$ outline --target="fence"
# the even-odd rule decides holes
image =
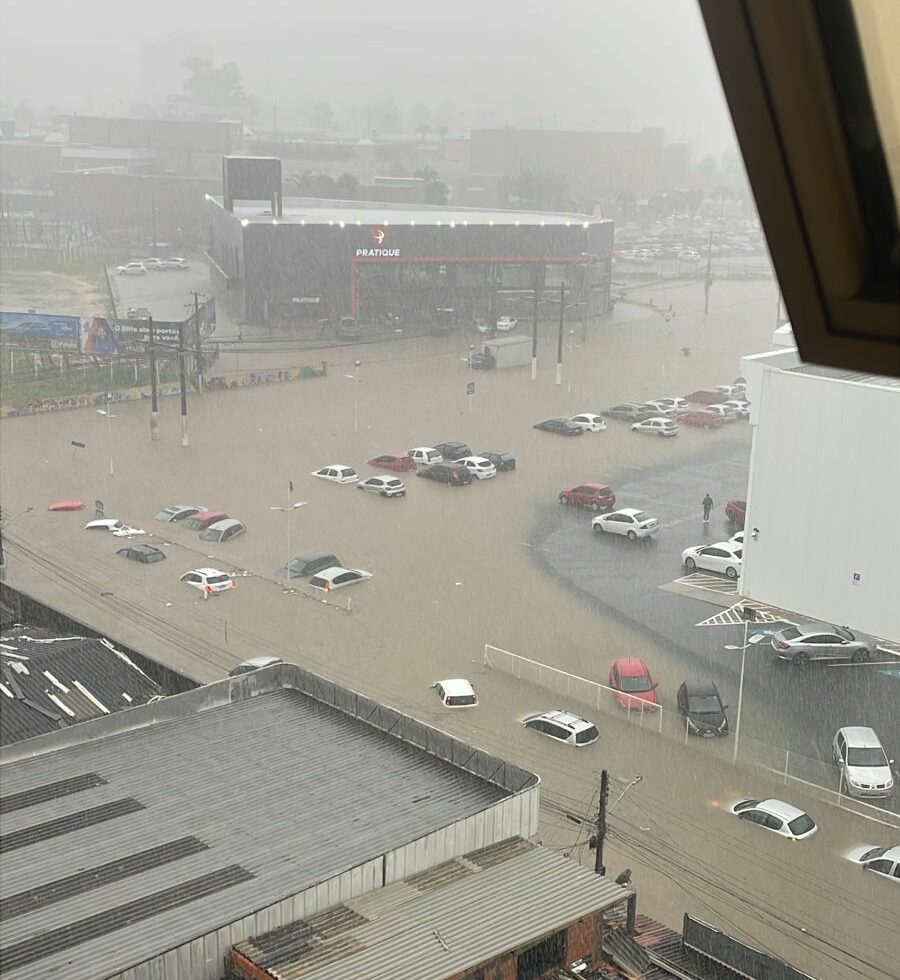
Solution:
[[[664,711],[661,706],[632,694],[627,695],[599,683],[486,644],[484,650],[484,666],[499,670],[521,680],[546,688],[598,710],[608,711],[616,704],[621,704],[621,712],[629,721],[642,727],[662,733]],[[645,716],[651,716],[656,719],[654,723],[645,723]]]

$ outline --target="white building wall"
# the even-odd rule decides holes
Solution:
[[[900,389],[772,369],[762,371],[758,397],[753,397],[756,419],[748,495],[747,532],[741,587],[744,596],[816,619],[851,626],[884,639],[900,640],[900,405]]]

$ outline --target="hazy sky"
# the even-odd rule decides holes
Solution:
[[[585,126],[624,129],[663,125],[670,140],[689,139],[697,150],[720,149],[733,143],[730,123],[695,0],[460,0],[439,4],[421,0],[256,0],[243,6],[208,0],[154,0],[130,7],[119,0],[0,0],[0,96],[7,113],[22,100],[70,111],[122,113],[136,100],[161,101],[167,92],[179,92],[185,74],[176,69],[185,49],[240,65],[249,93],[274,102],[285,119],[298,104],[326,100],[337,108],[360,107],[392,95],[403,110],[420,101],[431,107],[450,101],[460,109],[465,127],[484,120],[488,109],[497,125],[542,121],[545,128]]]

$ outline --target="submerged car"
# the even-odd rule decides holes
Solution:
[[[517,466],[516,458],[511,452],[501,451],[484,451],[478,454],[478,455],[490,461],[495,467],[497,472],[510,471],[515,470]]]
[[[84,527],[85,530],[97,530],[108,531],[116,536],[123,537],[144,535],[146,532],[141,529],[132,527],[117,519],[111,518],[102,518],[89,521]]]
[[[308,577],[326,568],[342,565],[341,561],[335,554],[323,549],[313,549],[291,558],[288,565],[276,571],[275,575],[282,578]]]
[[[321,570],[310,579],[309,585],[313,588],[328,592],[363,581],[372,577],[370,572],[359,569],[349,569],[339,566],[335,566]]]
[[[284,663],[284,661],[279,656],[261,656],[250,658],[238,664],[229,671],[229,677],[235,677],[274,665]]]
[[[399,451],[394,451],[379,455],[367,461],[367,465],[396,472],[407,472],[416,470],[416,461],[407,453]]]
[[[471,473],[466,467],[454,462],[449,463],[439,463],[421,468],[416,472],[418,477],[452,485],[466,485],[471,483],[474,479]]]
[[[436,682],[432,686],[445,707],[470,707],[478,705],[477,697],[471,684],[467,679],[458,678],[456,679],[448,679]]]
[[[345,484],[357,482],[359,478],[357,473],[352,467],[342,464],[332,464],[322,467],[311,473],[312,476],[340,484]]]
[[[155,563],[166,559],[165,553],[160,549],[153,546],[141,544],[118,549],[116,554],[141,563]]]
[[[581,428],[588,432],[594,432],[605,431],[607,427],[606,421],[599,414],[593,413],[580,413],[569,418],[569,421],[577,425]]]
[[[240,521],[233,519],[226,519],[212,524],[200,532],[199,536],[200,540],[221,543],[228,541],[246,532],[246,525]]]
[[[384,497],[404,497],[407,489],[405,484],[399,478],[386,474],[371,477],[358,483],[357,488],[363,491],[379,494]]]
[[[206,506],[177,504],[168,506],[154,515],[154,519],[161,522],[168,523],[178,522],[206,510]]]
[[[226,512],[217,510],[208,510],[204,511],[200,511],[182,520],[181,526],[189,530],[200,531],[204,530],[213,524],[228,519],[229,515]]]
[[[695,409],[697,410],[683,411],[679,412],[676,416],[676,421],[680,424],[707,429],[714,428],[719,428],[723,425],[723,421],[722,417],[715,413],[706,409]]]
[[[640,403],[621,403],[611,407],[602,413],[602,414],[608,418],[618,419],[633,422],[640,422],[658,415],[659,412],[657,408],[648,404]]]
[[[853,849],[847,855],[848,859],[860,865],[864,870],[869,871],[884,877],[896,883],[900,883],[900,844],[891,847],[881,846],[864,845]]]
[[[573,422],[567,418],[553,418],[538,423],[533,426],[536,429],[547,431],[568,436],[582,435],[586,431],[583,427]]]
[[[680,685],[676,697],[677,709],[684,718],[688,733],[704,737],[718,737],[728,733],[728,721],[725,713],[727,707],[723,704],[716,686],[712,680],[688,678]]]
[[[525,727],[546,735],[568,744],[579,746],[590,744],[598,740],[600,736],[596,726],[591,722],[570,712],[559,709],[549,711],[532,715],[523,719],[522,723]]]
[[[489,479],[496,476],[497,472],[496,468],[492,462],[486,458],[480,456],[470,455],[457,460],[459,464],[466,467],[475,478],[479,480]]]
[[[431,447],[423,446],[414,448],[408,451],[407,455],[418,465],[431,465],[440,463],[444,460],[439,450]]]
[[[759,800],[749,799],[734,803],[730,809],[732,813],[742,820],[756,824],[781,836],[794,840],[801,840],[812,836],[817,830],[816,824],[808,814],[792,805],[776,799]]]
[[[662,417],[653,417],[634,423],[631,427],[632,431],[642,434],[655,435],[662,437],[669,437],[677,435],[678,431],[678,424],[674,419]]]
[[[472,450],[466,443],[451,441],[435,445],[434,450],[440,454],[442,461],[459,461],[466,457],[472,456]]]
[[[213,568],[206,567],[192,570],[181,575],[180,581],[200,590],[206,595],[223,591],[234,588],[237,583],[232,575]]]

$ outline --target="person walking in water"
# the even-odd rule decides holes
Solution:
[[[702,501],[703,524],[708,525],[709,523],[709,516],[714,504],[713,500],[708,491]]]

